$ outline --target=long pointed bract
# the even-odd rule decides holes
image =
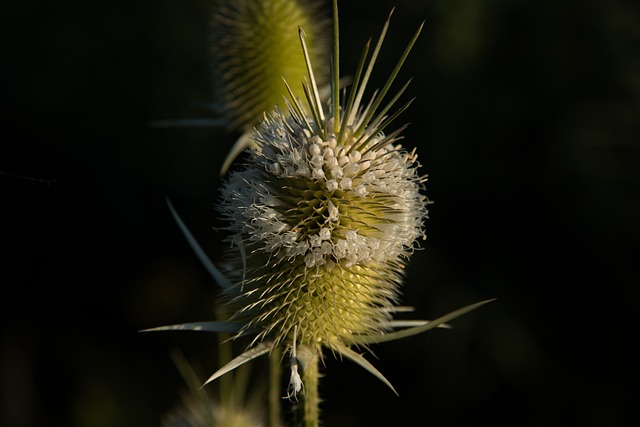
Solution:
[[[236,333],[241,332],[242,326],[234,323],[217,321],[204,321],[202,322],[193,322],[163,326],[146,329],[139,331],[142,332],[170,331],[185,330],[192,331],[213,332]]]
[[[386,379],[382,373],[378,370],[369,362],[361,355],[352,350],[345,346],[341,345],[334,348],[338,353],[350,360],[356,363],[366,370],[372,374],[386,385],[398,396],[398,393],[390,382]]]
[[[363,96],[370,76],[372,71],[379,52],[387,32],[394,9],[392,9],[384,25],[378,40],[373,52],[366,71],[361,84],[358,90],[354,104],[356,108],[352,111],[350,116],[346,118],[347,123],[352,123]]]
[[[322,106],[316,81],[306,44],[304,31],[299,27],[299,36],[309,77],[310,83],[311,88],[314,95],[314,102],[318,109],[319,117],[320,121],[324,122],[324,114],[322,110]]]
[[[248,350],[232,360],[223,367],[214,373],[203,385],[204,386],[225,374],[254,359],[268,353],[272,348],[272,342],[263,342]]]
[[[167,198],[166,201],[174,219],[177,223],[191,247],[202,263],[218,284],[226,290],[231,289],[232,284],[218,269],[210,260],[184,223],[174,208],[169,198]]]
[[[489,299],[463,307],[438,318],[424,325],[386,334],[355,337],[353,340],[356,345],[363,345],[375,343],[379,343],[403,338],[421,333],[438,327],[452,320],[495,300],[496,299]]]
[[[405,49],[394,69],[371,107],[362,121],[360,127],[356,132],[358,135],[365,130],[380,104],[386,95],[389,89],[403,65],[417,39],[424,25],[424,22],[416,32]]]
[[[338,139],[338,144],[342,145],[343,136],[347,128],[348,119],[351,115],[354,105],[356,92],[355,88],[359,87],[362,72],[364,67],[365,62],[370,46],[371,40],[368,40],[364,48],[360,58],[356,72],[354,76],[352,89],[349,94],[345,109]]]
[[[338,134],[340,125],[339,96],[340,87],[339,82],[340,78],[339,73],[339,22],[337,0],[333,0],[333,38],[332,81],[332,102],[333,110],[334,128],[333,130],[334,134]]]

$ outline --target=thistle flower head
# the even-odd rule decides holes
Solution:
[[[416,154],[408,153],[381,134],[373,135],[367,144],[358,148],[356,138],[350,130],[340,146],[334,133],[325,139],[280,113],[273,113],[256,137],[259,148],[253,151],[246,169],[232,175],[223,190],[222,214],[228,219],[233,243],[244,248],[245,257],[237,260],[240,295],[231,302],[239,309],[238,316],[249,326],[262,330],[264,335],[275,332],[277,340],[284,339],[296,324],[300,329],[301,342],[328,345],[338,339],[348,344],[351,335],[385,329],[401,280],[401,269],[417,238],[423,237],[422,224],[426,212],[424,196],[420,193],[421,179],[416,172]]]
[[[333,84],[330,106],[326,112],[320,99],[303,32],[301,38],[308,76],[304,83],[305,102],[300,101],[287,84],[290,100],[287,111],[274,110],[252,134],[256,147],[250,150],[244,169],[231,174],[221,192],[220,211],[227,223],[236,255],[231,264],[236,284],[231,290],[229,305],[235,313],[233,320],[243,325],[242,331],[256,331],[256,341],[268,340],[275,345],[294,340],[318,354],[323,346],[336,350],[354,344],[354,337],[388,331],[402,279],[402,270],[418,239],[424,238],[423,223],[427,213],[427,198],[421,193],[424,179],[418,173],[417,155],[407,151],[398,143],[400,130],[385,134],[384,130],[407,105],[390,115],[389,111],[406,86],[383,107],[382,102],[416,37],[412,40],[385,87],[364,107],[362,97],[387,26],[364,72],[366,48],[348,97],[339,100],[337,54],[334,50]]]
[[[394,389],[379,371],[351,348],[412,336],[438,327],[449,327],[446,323],[491,301],[487,300],[466,306],[431,321],[394,321],[393,314],[407,309],[396,305],[403,278],[403,269],[418,240],[425,237],[423,223],[427,216],[428,199],[422,194],[425,178],[419,175],[416,153],[399,144],[404,127],[388,132],[387,128],[412,102],[393,109],[409,82],[389,98],[390,89],[422,28],[415,33],[383,87],[366,102],[363,97],[389,24],[388,19],[373,50],[366,44],[349,91],[340,96],[337,0],[333,0],[333,53],[330,68],[331,86],[328,108],[322,101],[304,32],[299,31],[306,76],[302,84],[303,99],[299,98],[286,80],[284,84],[289,97],[284,107],[271,110],[252,134],[253,141],[242,169],[230,174],[222,188],[218,210],[227,223],[230,245],[226,276],[209,260],[169,202],[171,212],[196,253],[227,295],[225,311],[235,313],[225,322],[197,322],[153,328],[148,330],[189,330],[225,332],[254,337],[249,348],[213,374],[205,384],[278,347],[282,347],[291,354],[291,373],[287,397],[292,398],[305,389],[301,373],[317,386],[317,370],[313,368],[325,347],[357,363]],[[267,5],[279,1],[258,2]]]

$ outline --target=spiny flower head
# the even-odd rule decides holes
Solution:
[[[411,101],[391,112],[409,82],[388,100],[389,91],[422,28],[417,30],[384,86],[363,104],[364,93],[389,25],[388,19],[372,53],[368,42],[361,57],[349,92],[340,97],[337,0],[333,0],[333,53],[330,67],[331,87],[328,109],[323,105],[303,30],[299,31],[306,76],[302,83],[303,102],[284,79],[289,98],[284,108],[271,110],[252,134],[253,142],[242,169],[231,174],[222,188],[219,211],[228,224],[230,251],[226,276],[211,262],[169,202],[171,212],[197,255],[225,292],[227,298],[223,311],[235,313],[225,321],[196,322],[152,328],[146,331],[189,330],[235,333],[235,337],[250,336],[254,339],[246,350],[214,373],[205,384],[264,354],[283,349],[291,354],[291,373],[287,397],[292,398],[305,389],[301,375],[317,389],[317,359],[325,348],[360,365],[396,391],[378,370],[352,348],[411,336],[439,327],[449,327],[446,323],[491,301],[487,300],[466,306],[433,320],[395,321],[393,315],[408,308],[396,306],[405,263],[424,234],[423,223],[427,216],[428,199],[422,194],[425,177],[419,175],[416,151],[408,151],[399,144],[404,126],[385,134],[388,126],[410,105]],[[317,418],[317,393],[310,400],[308,421]],[[241,6],[277,4],[279,0],[255,2],[241,1]],[[240,90],[231,97],[250,96]],[[231,84],[230,94],[238,88]]]
[[[153,328],[148,330],[189,330],[223,332],[254,337],[248,349],[213,374],[205,384],[266,353],[283,349],[291,354],[291,374],[287,397],[293,398],[304,389],[300,373],[326,348],[360,365],[393,389],[388,380],[352,347],[404,338],[439,327],[449,327],[446,323],[491,301],[487,300],[466,306],[431,321],[395,321],[393,315],[407,308],[396,306],[405,264],[420,239],[425,237],[423,223],[427,216],[428,199],[422,194],[425,177],[418,174],[417,155],[398,144],[404,127],[385,133],[387,127],[410,105],[411,101],[391,112],[409,82],[387,101],[389,90],[419,34],[421,27],[411,40],[384,86],[363,104],[363,96],[389,24],[388,19],[371,54],[367,42],[354,76],[350,91],[340,98],[337,0],[333,0],[333,49],[329,106],[323,105],[303,30],[299,30],[306,75],[302,85],[303,102],[285,81],[289,98],[284,111],[277,108],[269,113],[255,130],[244,168],[231,174],[222,189],[219,211],[227,223],[231,247],[226,276],[209,260],[169,202],[171,212],[193,248],[211,274],[224,289],[227,299],[223,311],[235,313],[225,322],[197,322]],[[308,378],[317,385],[316,370],[310,369]]]
[[[252,151],[246,169],[232,175],[223,190],[222,214],[228,219],[233,243],[243,249],[245,256],[237,259],[233,270],[243,273],[236,276],[240,294],[230,302],[238,310],[237,319],[266,336],[274,333],[276,341],[282,341],[298,325],[300,343],[330,346],[337,340],[350,345],[352,335],[386,330],[402,277],[402,268],[417,239],[423,237],[426,198],[420,192],[422,178],[417,174],[415,153],[408,153],[381,134],[373,135],[361,148],[351,130],[345,133],[343,142],[338,144],[337,135],[331,134],[325,139],[309,130],[292,118],[276,112],[265,122],[256,137],[258,148]]]
[[[252,135],[256,145],[250,151],[243,170],[231,174],[221,192],[220,212],[227,221],[236,256],[231,262],[231,274],[236,284],[230,291],[229,307],[235,312],[232,320],[243,325],[241,333],[256,331],[255,342],[267,340],[275,345],[297,338],[297,342],[318,354],[323,346],[338,350],[355,343],[357,337],[389,331],[405,262],[413,250],[417,239],[424,238],[423,223],[427,213],[427,199],[421,192],[425,178],[418,174],[417,157],[413,151],[407,152],[398,142],[401,129],[386,135],[383,131],[409,104],[390,115],[390,110],[407,85],[382,108],[382,102],[419,32],[414,36],[384,88],[365,106],[361,105],[363,94],[388,25],[388,20],[365,72],[366,46],[349,96],[339,100],[337,40],[333,63],[330,106],[326,115],[321,101],[303,32],[300,32],[308,76],[303,83],[306,105],[299,100],[287,84],[290,99],[287,112],[271,111]]]
[[[310,55],[315,58],[323,53],[327,45],[324,35],[327,25],[317,1],[307,0],[222,0],[213,18],[214,34],[213,36],[217,91],[232,128],[249,129],[259,122],[264,111],[270,111],[277,105],[284,107],[282,95],[282,77],[295,82],[305,75],[305,62],[297,43],[296,27],[303,26],[310,34]],[[297,91],[298,95],[302,96],[302,91]]]

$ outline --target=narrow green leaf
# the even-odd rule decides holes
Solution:
[[[221,127],[228,126],[228,120],[220,118],[216,119],[210,118],[200,118],[198,119],[175,119],[155,120],[148,123],[149,127],[154,128],[161,128],[184,127]]]
[[[357,89],[357,95],[354,104],[354,108],[346,119],[345,123],[353,123],[354,116],[357,112],[369,79],[387,32],[394,9],[392,9],[384,25],[373,52],[361,83]],[[352,90],[356,90],[355,85]]]
[[[333,0],[333,56],[332,60],[333,64],[332,71],[332,84],[333,88],[332,93],[332,101],[333,109],[334,127],[333,131],[336,136],[338,133],[340,123],[339,118],[339,97],[340,86],[339,82],[340,78],[339,73],[339,21],[337,0]]]
[[[299,26],[299,36],[307,69],[308,74],[309,78],[310,87],[313,97],[307,96],[311,105],[312,101],[318,111],[319,117],[322,123],[317,123],[318,127],[324,126],[324,114],[322,110],[322,106],[316,81],[306,44],[304,31]]]
[[[242,134],[234,144],[229,152],[226,157],[220,171],[220,177],[226,174],[234,160],[236,159],[241,152],[255,144],[251,137],[251,130]]]
[[[308,123],[307,115],[286,80],[283,78],[284,83],[288,93],[291,100],[291,104],[286,104],[291,107],[289,109],[292,114],[292,116],[295,111],[294,119],[297,116],[298,119],[302,120],[309,131],[312,132],[313,130],[309,122]]]
[[[384,136],[384,137],[366,149],[361,151],[362,155],[364,155],[371,151],[380,149],[380,148],[385,146],[393,142],[403,138],[398,136],[407,128],[409,124],[407,123],[389,134]],[[369,139],[362,145],[368,143]]]
[[[389,308],[385,309],[385,311],[395,313],[400,313],[413,312],[415,311],[415,307],[411,306],[394,306]]]
[[[225,374],[254,359],[268,353],[272,347],[272,342],[263,342],[252,348],[251,348],[232,360],[223,367],[214,373],[203,385],[204,386]]]
[[[361,355],[341,344],[337,346],[332,346],[332,350],[333,349],[343,356],[352,361],[356,363],[380,380],[385,384],[398,396],[398,393],[389,381],[385,378],[383,374],[379,371],[368,361]]]
[[[381,132],[409,107],[415,98],[413,98],[402,107],[395,112],[391,116],[386,118],[382,123],[377,123],[370,128],[375,130],[379,133],[372,133],[367,136],[367,133],[364,133],[352,147],[357,147],[358,150],[362,150],[369,142]],[[408,124],[404,124],[400,129],[394,131],[395,136],[388,135],[384,138],[380,140],[375,144],[368,147],[360,153],[363,155],[373,150],[377,150],[382,147],[388,144],[388,141],[398,135],[408,127]],[[367,137],[362,143],[361,141],[366,135]]]
[[[422,320],[395,320],[388,323],[393,328],[406,328],[422,326],[430,323],[430,321]],[[439,328],[450,329],[453,327],[450,325],[445,323],[437,326]]]
[[[343,117],[343,121],[341,124],[340,133],[338,139],[338,144],[341,145],[345,131],[349,122],[347,121],[350,116],[354,106],[356,91],[359,85],[361,76],[371,43],[371,39],[369,39],[366,44],[361,55],[353,81],[353,85],[350,91],[349,90],[349,95]]]
[[[146,329],[139,331],[142,332],[171,331],[175,331],[179,330],[190,331],[215,332],[234,333],[239,333],[243,326],[234,323],[217,321],[204,321],[202,322],[193,322],[163,326]]]
[[[379,124],[385,119],[388,112],[402,95],[406,90],[412,81],[411,77],[405,84],[396,94],[386,105],[383,109],[371,122],[371,127],[375,128],[377,129]]]
[[[317,128],[317,131],[323,139],[326,139],[327,137],[325,130],[325,123],[321,105],[317,105],[313,99],[313,95],[311,92],[312,90],[309,85],[305,78],[302,84],[304,93],[312,113],[313,118]]]
[[[361,134],[367,127],[371,119],[376,112],[383,99],[384,99],[388,91],[402,67],[424,26],[424,21],[418,29],[408,44],[391,74],[377,97],[371,108],[363,119],[358,130],[356,132],[357,135]]]
[[[209,259],[203,250],[184,223],[174,208],[169,198],[166,199],[169,208],[174,218],[184,235],[193,250],[207,270],[220,286],[227,290],[231,288],[232,284],[218,269]]]
[[[478,308],[495,300],[496,299],[490,299],[466,306],[438,318],[424,325],[386,334],[363,336],[353,338],[354,343],[358,345],[378,343],[400,339],[421,333],[435,328],[469,312]]]

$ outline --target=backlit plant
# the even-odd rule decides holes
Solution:
[[[405,127],[393,128],[396,119],[412,103],[397,104],[410,82],[395,91],[391,89],[422,28],[414,34],[382,88],[367,98],[368,84],[389,26],[388,19],[374,46],[366,43],[349,89],[341,92],[339,66],[339,32],[337,3],[333,1],[333,47],[331,60],[312,64],[303,28],[299,29],[299,51],[304,61],[305,76],[300,87],[304,96],[299,97],[292,87],[301,83],[283,80],[282,88],[287,97],[284,107],[265,111],[263,120],[251,133],[252,144],[240,169],[229,174],[222,188],[217,209],[226,224],[230,249],[223,262],[226,268],[223,273],[206,256],[171,206],[175,218],[199,256],[224,290],[224,311],[232,314],[223,322],[201,322],[163,327],[154,330],[188,329],[226,332],[251,339],[248,349],[212,375],[207,383],[261,355],[289,353],[289,387],[278,395],[303,400],[303,418],[306,426],[318,426],[318,362],[322,360],[325,350],[353,361],[375,375],[395,392],[389,381],[356,350],[369,345],[413,335],[437,327],[488,302],[484,301],[463,308],[432,321],[396,321],[393,314],[406,308],[398,306],[400,287],[404,278],[404,268],[419,241],[425,238],[424,230],[428,201],[424,193],[425,176],[420,174],[415,149],[406,149],[400,142]],[[324,100],[316,78],[318,67],[331,76],[329,100]],[[231,101],[252,103],[230,90]],[[277,355],[273,367],[281,360]]]

